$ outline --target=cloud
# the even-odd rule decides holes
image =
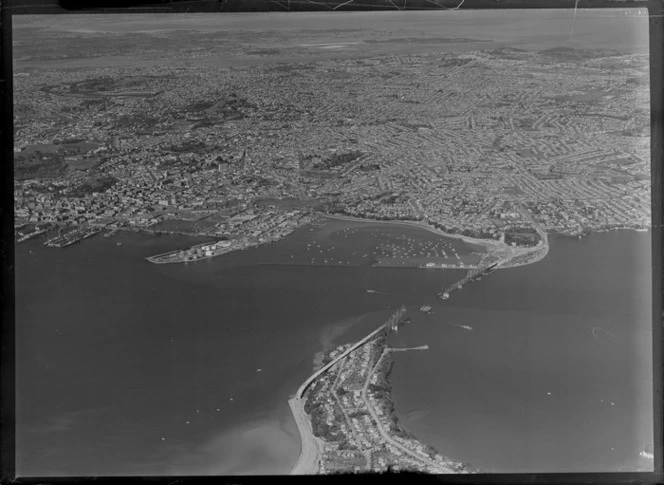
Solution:
[[[105,407],[101,408],[95,408],[76,411],[68,411],[55,416],[48,417],[45,423],[31,425],[27,428],[29,432],[37,434],[47,434],[64,432],[68,430],[77,423],[85,419],[96,418],[108,411],[111,408]]]

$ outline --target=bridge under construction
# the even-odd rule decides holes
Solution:
[[[496,270],[501,261],[499,261],[483,267],[470,270],[464,278],[448,286],[443,286],[440,293],[438,295],[439,298],[444,300],[448,299],[451,293],[456,290],[461,290],[464,285],[469,282],[482,277],[483,276],[490,274]]]
[[[399,326],[402,322],[407,311],[404,305],[390,316],[388,320],[372,332],[345,351],[312,375],[301,385],[294,398],[302,399],[306,391],[309,387],[318,377],[326,372],[336,365],[341,360],[373,338],[384,329],[387,335],[394,331],[398,331]]]

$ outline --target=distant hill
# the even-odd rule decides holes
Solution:
[[[202,0],[100,0],[93,2],[86,0],[22,0],[12,5],[13,13],[55,13],[70,10],[80,10],[114,12],[130,9],[134,10],[172,12],[254,11],[282,11],[286,8],[279,2],[264,0],[220,0],[216,1]],[[290,2],[287,9],[291,11],[318,11],[334,9],[338,10],[409,9],[451,9],[461,4],[461,0],[439,0],[435,3],[430,0],[364,0],[360,2],[349,2],[345,3],[335,0],[321,0],[313,2]],[[524,8],[574,8],[575,0],[465,0],[460,9]],[[648,0],[579,0],[577,8],[629,6],[645,6]]]
[[[562,61],[567,60],[574,61],[606,57],[621,56],[626,54],[618,51],[607,49],[580,49],[568,47],[555,47],[537,52],[542,56],[548,57]]]
[[[516,48],[512,47],[502,47],[488,51],[490,55],[504,59],[522,59],[531,52],[525,49]]]

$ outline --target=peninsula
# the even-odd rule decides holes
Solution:
[[[411,471],[441,474],[446,473],[471,473],[475,471],[468,465],[446,458],[429,445],[424,444],[400,426],[391,398],[389,376],[394,362],[389,357],[392,351],[427,350],[428,346],[406,349],[389,348],[388,343],[390,334],[405,323],[406,308],[401,306],[387,321],[357,343],[337,347],[324,357],[323,366],[304,382],[295,395],[289,400],[301,437],[301,452],[290,474],[323,474],[352,472]]]

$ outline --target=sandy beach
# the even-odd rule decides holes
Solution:
[[[313,475],[317,473],[319,456],[318,441],[314,436],[309,418],[304,410],[304,399],[294,397],[288,400],[300,433],[301,443],[300,453],[297,461],[291,470],[290,475]]]

